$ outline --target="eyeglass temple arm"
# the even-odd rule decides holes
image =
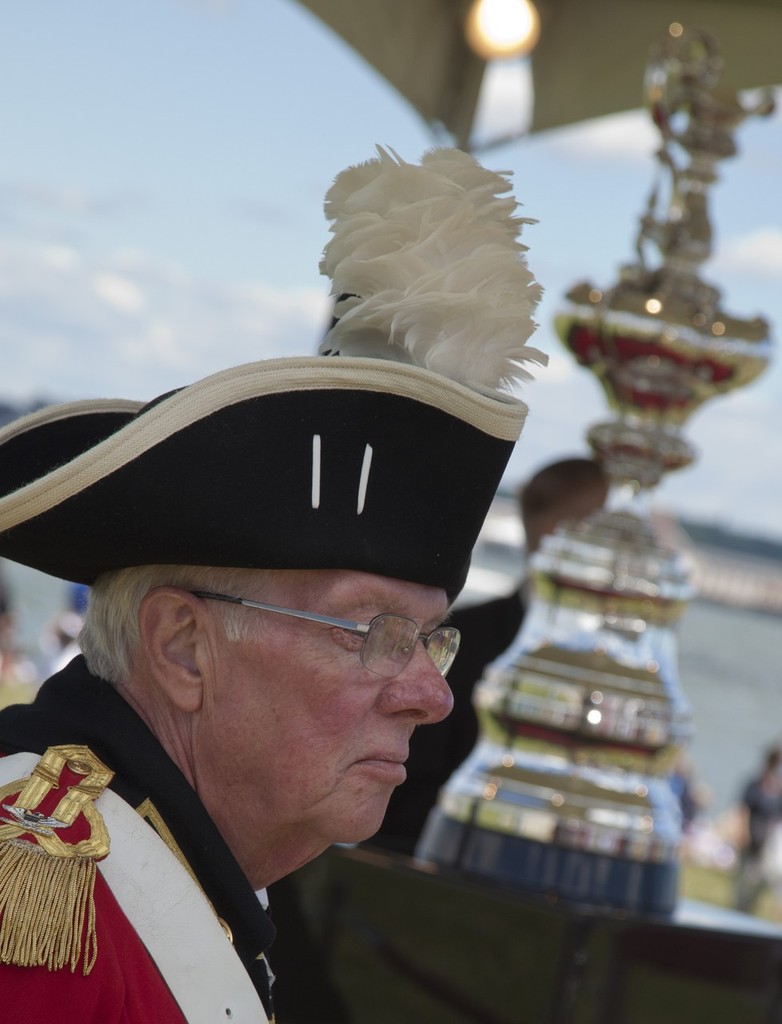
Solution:
[[[193,595],[201,598],[217,600],[286,615],[333,626],[349,630],[363,635],[368,632],[369,626],[360,622],[305,612],[237,597],[206,591],[191,591]]]

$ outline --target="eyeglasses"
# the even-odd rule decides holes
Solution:
[[[283,607],[208,591],[191,591],[195,597],[222,601],[338,627],[362,637],[363,641],[360,651],[361,662],[370,672],[387,677],[393,677],[401,673],[413,657],[416,642],[420,639],[438,669],[444,677],[454,661],[460,642],[460,631],[454,627],[441,626],[424,635],[415,621],[409,618],[389,613],[383,613],[375,617],[368,624]]]

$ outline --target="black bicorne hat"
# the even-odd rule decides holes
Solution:
[[[258,362],[225,370],[149,403],[93,401],[48,408],[0,430],[0,555],[62,578],[88,584],[105,571],[150,563],[271,569],[351,569],[441,587],[454,597],[464,584],[472,549],[526,415],[526,405],[510,393],[509,383],[526,374],[520,364],[545,358],[525,346],[539,289],[525,265],[514,201],[497,195],[510,189],[504,176],[483,170],[472,157],[454,150],[433,150],[418,167],[380,149],[378,159],[342,172],[327,196],[326,211],[336,222],[321,268],[333,279],[333,294],[350,296],[322,347],[323,355]]]
[[[440,587],[455,595],[464,583],[472,548],[523,421],[526,408],[520,403],[501,403],[423,369],[370,359],[316,357],[258,362],[218,373],[142,408],[110,410],[81,403],[48,409],[0,433],[0,476],[6,493],[0,500],[0,554],[56,576],[88,584],[106,570],[146,564],[182,564],[277,569],[349,568]]]

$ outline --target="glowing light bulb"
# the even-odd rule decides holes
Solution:
[[[540,21],[538,13],[531,0],[475,0],[468,13],[465,28],[468,43],[479,56],[486,60],[526,55],[536,46],[540,33]]]

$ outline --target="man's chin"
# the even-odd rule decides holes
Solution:
[[[388,795],[371,807],[367,807],[366,812],[360,818],[356,818],[350,825],[342,831],[340,839],[335,841],[340,845],[354,845],[371,839],[379,830],[383,822],[387,809]]]

